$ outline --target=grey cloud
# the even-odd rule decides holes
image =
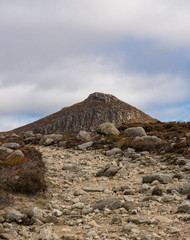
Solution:
[[[177,1],[177,0],[160,1],[144,0],[57,0],[53,1],[49,0],[32,1],[28,0],[0,0],[0,7],[0,106],[0,113],[13,118],[13,114],[45,115],[53,112],[82,100],[92,92],[99,91],[110,93],[135,106],[145,108],[154,104],[170,104],[174,102],[182,102],[187,100],[189,95],[189,86],[188,79],[181,75],[174,75],[170,72],[148,73],[133,70],[128,66],[124,67],[126,58],[119,54],[116,49],[109,48],[105,51],[107,45],[111,46],[119,40],[131,38],[140,40],[145,39],[154,40],[155,45],[159,44],[160,48],[184,48],[189,52],[190,42],[189,26],[190,18],[189,12],[190,2],[186,0]],[[20,120],[16,120],[14,126],[18,124]],[[4,126],[1,121],[0,128]]]

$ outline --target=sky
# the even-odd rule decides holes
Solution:
[[[70,0],[8,0],[0,0],[0,131],[6,131],[34,121],[57,111],[62,108],[84,100],[93,92],[102,92],[112,94],[124,101],[140,109],[153,117],[163,121],[190,121],[190,13],[190,0],[184,0]]]

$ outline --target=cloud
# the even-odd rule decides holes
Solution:
[[[14,126],[24,124],[19,116],[28,116],[26,121],[32,116],[44,116],[82,100],[94,91],[111,93],[132,105],[154,114],[153,107],[157,109],[159,114],[166,120],[166,115],[162,114],[169,105],[176,104],[176,109],[181,109],[184,113],[188,108],[182,108],[183,103],[189,101],[189,84],[190,36],[189,27],[190,17],[189,12],[190,2],[186,0],[158,0],[154,1],[148,0],[62,0],[51,1],[47,0],[32,1],[26,0],[0,0],[0,7],[0,103],[0,114],[6,116],[10,119],[13,118]],[[1,120],[0,129],[5,127]],[[169,110],[167,115],[175,116]],[[14,127],[11,123],[6,126]]]
[[[111,93],[121,98],[125,101],[133,105],[144,108],[150,105],[170,104],[182,102],[187,100],[189,95],[189,85],[188,80],[181,77],[168,74],[164,74],[150,75],[142,73],[128,73],[119,68],[119,66],[108,59],[101,57],[95,59],[88,57],[69,59],[59,65],[34,73],[36,74],[29,75],[29,82],[26,84],[16,84],[12,86],[6,86],[0,89],[0,100],[6,99],[5,104],[0,106],[0,111],[5,113],[10,112],[20,113],[24,112],[28,113],[32,112],[38,114],[46,114],[58,110],[63,107],[82,100],[92,92],[99,91]]]
[[[149,0],[95,0],[80,0],[82,1],[74,0],[70,1],[64,0],[57,0],[53,1],[47,0],[43,0],[36,2],[27,1],[25,0],[11,1],[2,0],[0,6],[1,18],[2,20],[0,25],[4,29],[15,28],[14,34],[22,34],[24,30],[35,38],[33,40],[34,45],[40,39],[42,35],[47,37],[47,44],[55,43],[57,40],[56,36],[61,37],[59,38],[69,45],[73,42],[77,44],[81,39],[73,39],[74,36],[82,36],[88,40],[93,38],[97,41],[104,39],[130,36],[139,38],[154,39],[163,44],[178,46],[184,46],[189,47],[190,38],[189,27],[190,16],[189,15],[190,2],[186,0],[170,0],[166,1],[162,0],[153,1]]]

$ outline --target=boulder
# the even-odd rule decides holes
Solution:
[[[92,141],[78,145],[78,149],[81,150],[85,151],[86,149],[92,146],[93,142]]]
[[[148,136],[147,135],[144,129],[145,128],[139,127],[130,127],[132,128],[127,128],[124,132],[124,136],[127,137],[132,137],[134,138],[138,136],[140,137],[144,136]]]
[[[52,141],[53,139],[53,143],[57,143],[61,141],[63,141],[63,136],[60,134],[48,134],[50,135],[45,135],[41,138],[40,143],[40,145],[43,145],[45,143],[46,139],[52,139],[51,140]],[[49,141],[51,141],[49,140],[47,140]]]
[[[9,222],[14,222],[21,223],[25,220],[23,219],[26,219],[26,215],[25,215],[20,212],[16,210],[9,210],[6,216],[6,221]]]
[[[179,187],[178,191],[182,194],[187,195],[185,194],[190,194],[190,181],[187,182],[183,184],[185,185]]]
[[[43,144],[45,146],[49,146],[54,144],[54,140],[51,138],[46,138]]]
[[[160,182],[161,184],[165,184],[172,183],[172,177],[170,175],[162,174],[158,174],[154,175],[148,175],[144,176],[142,182],[145,183],[151,183],[156,180]]]
[[[1,146],[0,149],[0,151],[5,151],[7,153],[12,153],[14,151],[12,149],[4,147]]]
[[[53,228],[51,225],[52,224],[46,224],[41,226],[40,226],[35,229],[35,233],[36,232],[33,239],[36,240],[60,240],[60,238],[54,233]]]
[[[124,152],[119,148],[114,148],[110,150],[109,149],[106,153],[106,156],[113,156],[111,155],[115,156],[117,154],[121,154]]]
[[[27,138],[34,137],[35,136],[33,132],[34,131],[26,131],[23,136],[25,137],[23,138]]]
[[[118,129],[116,128],[114,124],[109,122],[105,122],[105,123],[99,125],[97,131],[99,133],[107,135],[114,135],[118,136],[120,133]]]
[[[42,210],[37,207],[32,207],[34,208],[29,209],[28,216],[31,220],[32,224],[33,223],[40,221],[41,222],[45,222],[45,218],[47,217],[47,214]]]
[[[19,157],[24,157],[24,155],[22,151],[20,150],[16,150],[10,154],[7,158],[7,159]]]
[[[91,139],[90,133],[87,132],[83,130],[81,130],[78,134],[77,136],[78,138],[83,140],[88,141]]]
[[[11,142],[7,142],[9,143],[5,143],[1,146],[7,148],[9,148],[15,150],[21,147],[20,146],[18,143]]]
[[[9,136],[12,138],[18,138],[19,136],[17,134],[13,133]]]
[[[98,201],[93,205],[93,209],[105,210],[103,209],[107,208],[111,210],[113,210],[121,208],[122,204],[118,199],[114,198],[109,198],[102,200]]]
[[[160,196],[164,195],[163,194],[164,189],[162,185],[157,185],[152,191],[152,195]]]
[[[107,176],[105,177],[110,177],[115,176],[120,169],[120,167],[114,166],[108,166],[110,167],[106,167],[102,169],[96,173],[96,177]]]
[[[190,214],[190,203],[183,203],[178,207],[177,212],[178,213],[186,213]]]

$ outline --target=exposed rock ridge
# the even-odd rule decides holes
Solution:
[[[110,94],[106,94],[98,92],[96,92],[91,94],[90,94],[88,98],[87,97],[87,101],[91,101],[89,100],[95,101],[93,100],[101,101],[107,103],[119,101],[119,99],[114,96]]]
[[[14,130],[12,131],[16,133],[22,133],[31,130],[35,133],[39,133],[46,134],[67,132],[70,133],[78,133],[80,130],[93,131],[96,129],[99,124],[106,122],[111,122],[117,125],[124,123],[135,122],[155,122],[158,121],[134,107],[120,100],[111,94],[107,94],[96,92],[89,95],[89,97],[82,102],[73,105],[69,107],[65,107],[58,112],[48,116],[35,122]]]

